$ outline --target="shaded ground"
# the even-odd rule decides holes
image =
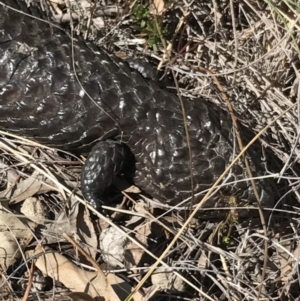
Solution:
[[[180,94],[191,98],[204,97],[228,110],[229,102],[234,108],[234,114],[244,125],[257,133],[279,116],[283,114],[260,138],[270,160],[279,167],[280,174],[267,173],[277,184],[278,192],[277,205],[273,208],[265,208],[266,228],[262,228],[262,221],[258,214],[253,218],[237,219],[234,204],[225,219],[195,221],[180,237],[170,252],[165,256],[164,261],[189,282],[181,293],[181,284],[164,293],[157,281],[149,278],[142,286],[145,299],[161,300],[167,298],[193,300],[299,300],[298,261],[298,245],[299,195],[298,191],[299,135],[298,117],[299,85],[299,12],[300,2],[276,1],[155,1],[156,9],[146,1],[119,1],[95,2],[81,1],[71,4],[74,29],[122,58],[140,58],[159,68],[158,76],[162,79],[162,84],[174,87],[178,82]],[[18,203],[12,208],[16,210],[30,197],[35,197],[44,214],[31,227],[35,235],[25,227],[17,236],[25,257],[16,261],[13,267],[3,270],[1,292],[3,300],[16,299],[24,295],[27,287],[30,300],[41,299],[50,300],[60,298],[60,293],[72,290],[71,284],[76,280],[75,290],[81,290],[91,277],[84,278],[88,272],[94,273],[91,262],[96,259],[104,271],[114,273],[132,287],[136,287],[155,260],[151,255],[159,256],[169,244],[184,222],[178,215],[181,209],[176,209],[164,216],[165,208],[153,209],[154,203],[149,206],[140,195],[133,194],[134,201],[125,196],[121,208],[130,212],[112,214],[112,222],[139,241],[142,245],[132,244],[122,235],[109,233],[112,238],[102,237],[100,241],[111,241],[108,247],[99,244],[99,234],[110,228],[108,221],[98,220],[87,212],[82,205],[76,205],[75,192],[79,194],[78,185],[81,161],[65,154],[8,138],[1,141],[2,197]],[[29,270],[35,252],[41,244],[50,248],[48,252],[54,256],[60,267],[65,260],[72,265],[71,269],[64,268],[51,274],[47,268],[53,258],[46,257],[44,262],[37,261],[35,272]],[[45,2],[43,7],[56,14],[57,20],[63,21],[63,26],[69,26],[70,15],[65,3],[61,0],[50,9]],[[116,241],[121,242],[118,253],[113,256],[117,263],[104,264]],[[13,215],[17,220],[10,222],[5,218],[4,228],[12,229],[19,220],[12,210]],[[30,275],[40,276],[40,270],[49,275],[45,278],[31,278]],[[89,256],[76,249],[76,244],[84,247]],[[65,233],[72,236],[75,242],[71,244]],[[114,280],[107,278],[110,285],[115,285]],[[96,286],[105,284],[105,277]],[[107,291],[107,298],[115,299]],[[64,184],[64,189],[55,179]],[[23,265],[26,257],[28,265]]]

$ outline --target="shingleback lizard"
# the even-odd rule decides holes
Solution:
[[[130,68],[127,63],[79,37],[74,37],[74,65],[80,84],[77,81],[72,63],[72,45],[69,35],[62,30],[4,6],[0,6],[0,129],[28,137],[41,143],[73,152],[77,154],[89,154],[82,172],[82,190],[85,197],[94,207],[99,207],[103,201],[102,195],[116,175],[123,172],[128,158],[133,155],[135,163],[134,183],[150,195],[165,203],[177,204],[191,195],[189,156],[184,127],[183,115],[178,97],[159,86],[155,80],[147,80],[137,71]],[[224,170],[233,156],[233,140],[231,119],[228,114],[204,99],[189,100],[184,98],[184,103],[190,138],[193,162],[194,191],[197,193],[209,188]],[[206,203],[205,207],[225,206],[227,197],[235,194],[243,204],[253,203],[255,198],[250,181],[243,181],[224,187]],[[274,196],[268,181],[255,181],[261,198],[262,205],[272,206]],[[42,13],[36,8],[29,8],[20,0],[3,0],[4,4],[39,17]],[[248,175],[241,160],[232,170],[229,182],[246,178]],[[252,168],[256,176],[263,175],[263,168],[252,160]]]

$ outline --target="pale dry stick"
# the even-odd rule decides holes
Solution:
[[[245,268],[243,264],[243,260],[242,259],[237,261],[235,271],[236,269],[237,273],[234,273],[234,278],[238,280],[237,281],[235,284],[235,285],[238,289],[238,291],[240,291],[242,286],[242,281],[241,277],[244,273],[246,268]],[[235,248],[235,253],[240,254],[244,254],[245,251],[247,251],[246,246],[247,248],[247,243],[246,239],[242,239],[239,243],[236,249]],[[244,237],[248,237],[251,230],[250,227],[245,228]],[[240,229],[241,230],[240,228],[238,231],[238,233]]]
[[[33,282],[34,272],[35,265],[33,261],[32,260],[31,265],[29,272],[29,276],[26,289],[24,294],[21,300],[21,301],[25,301],[28,300],[28,299],[30,292]]]
[[[249,38],[258,28],[264,24],[261,20],[260,20],[254,23],[256,24],[251,24],[251,22],[252,21],[248,20],[246,12],[245,12],[243,7],[241,7],[241,9],[243,12],[248,22],[249,26],[249,28],[245,30],[240,34],[239,38],[242,42],[242,43],[248,40],[249,40]]]
[[[214,18],[214,35],[217,36],[218,32],[218,24],[217,20],[218,21],[217,17],[218,12],[216,0],[213,0],[213,10],[215,13],[213,14]],[[217,47],[216,48],[217,40],[218,39],[214,39],[213,47],[214,51]]]
[[[130,11],[132,9],[138,0],[134,0],[130,5],[129,8],[130,6]]]
[[[27,268],[28,269],[29,269],[27,263],[25,256],[22,251],[22,249],[16,237],[15,238],[13,231],[12,234],[14,237],[17,243],[23,258],[25,264]],[[24,163],[28,166],[33,167],[31,161],[26,161],[22,155],[17,155],[18,159],[25,162]],[[40,241],[39,239],[29,226],[28,229],[31,233],[35,240],[38,242]],[[13,217],[20,218],[20,219],[24,218],[24,215],[20,214],[20,215],[17,214],[13,214]],[[46,183],[43,184],[46,185],[52,189],[54,188]],[[3,208],[5,211],[11,213],[11,212],[6,209],[8,208]],[[10,151],[16,155],[16,152],[13,150]],[[64,196],[64,194],[63,189],[60,189],[61,193],[62,191]],[[51,179],[48,175],[46,172],[47,177]],[[47,220],[48,222],[52,222],[53,221]],[[27,154],[29,157],[31,156]],[[6,145],[3,146],[7,147]],[[7,226],[8,228],[10,227],[8,226]],[[40,245],[40,243],[37,244]],[[2,285],[0,286],[1,288],[2,286]],[[25,138],[24,140],[26,140]]]
[[[58,5],[63,5],[64,4],[64,0],[50,0],[46,1],[51,3],[50,6],[53,2],[53,4]]]
[[[156,300],[154,299],[155,298],[151,299],[159,290],[160,292],[160,287],[156,285],[155,285],[151,287],[150,292],[149,290],[144,298],[144,301],[153,300],[153,299]]]
[[[232,278],[229,271],[228,266],[225,259],[223,255],[220,255],[220,257],[224,271],[226,275],[226,277],[228,281],[232,281]]]
[[[121,213],[126,215],[130,215],[143,218],[147,218],[150,217],[145,214],[140,213],[131,211],[132,210],[128,210],[115,207],[105,206],[103,204],[102,208],[106,210],[112,211],[117,213]]]
[[[88,33],[90,29],[92,21],[92,18],[96,4],[95,2],[92,7],[90,9],[90,13],[88,18],[87,23],[86,25],[87,29],[84,34],[84,39],[85,41],[88,37]]]
[[[234,10],[233,0],[230,0],[230,8],[232,24],[234,40],[235,48],[234,60],[233,65],[234,70],[236,70],[237,64],[238,49],[238,45],[236,29],[235,15]],[[236,72],[233,73],[232,85],[235,85],[236,77]]]
[[[189,224],[198,211],[211,195],[217,185],[221,182],[223,178],[230,170],[239,159],[244,155],[246,151],[264,132],[279,119],[286,113],[293,108],[297,104],[294,104],[277,117],[258,133],[244,148],[239,154],[228,166],[225,170],[216,181],[212,187],[210,188],[208,192],[196,207],[194,211],[190,215],[180,230],[159,258],[147,273],[141,280],[139,284],[136,286],[135,290],[131,295],[136,291],[140,289],[145,282],[153,272],[158,265],[163,262],[162,260],[172,248],[178,239],[185,229]]]

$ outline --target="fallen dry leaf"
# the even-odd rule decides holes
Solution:
[[[102,254],[102,258],[109,266],[114,267],[119,267],[124,268],[124,248],[128,245],[129,241],[126,237],[115,228],[110,227],[103,230],[100,235],[99,240],[99,248]]]
[[[76,230],[76,237],[78,237],[80,244],[87,253],[94,259],[95,259],[97,252],[98,243],[98,239],[95,231],[94,226],[91,220],[90,211],[83,205],[78,203],[75,207],[75,210],[72,211],[72,215],[70,216],[74,215],[77,216],[76,223],[77,224],[71,225],[71,229]],[[76,221],[73,217],[72,221]]]
[[[73,292],[84,292],[94,298],[99,297],[103,300],[108,301],[116,301],[125,300],[132,290],[131,286],[122,279],[111,273],[106,273],[108,274],[93,272],[84,270],[72,263],[72,262],[62,255],[53,251],[52,253],[50,248],[41,249],[43,248],[38,248],[33,255],[39,255],[36,263],[36,267],[53,279],[60,282]],[[137,295],[134,299],[134,301],[142,301],[142,295]]]
[[[10,188],[14,184],[18,177],[17,173],[15,178],[9,178],[10,182],[8,184],[8,188],[5,192],[5,197],[10,199],[12,204],[18,203],[38,193],[41,194],[47,192],[51,190],[56,190],[54,185],[51,181],[47,179],[37,171],[35,170],[32,175],[25,179],[23,181],[22,177],[14,187],[12,191]]]
[[[131,242],[127,244],[125,251],[126,266],[127,268],[137,266],[140,264],[141,260],[145,254],[145,250],[136,245],[134,242],[130,241]],[[152,223],[148,222],[147,223],[141,226],[137,226],[135,230],[136,234],[135,238],[147,248],[148,248],[148,239],[152,232],[151,229],[151,224]]]
[[[163,0],[153,0],[153,2],[150,7],[150,14],[155,15],[161,15],[163,13],[165,4]]]
[[[45,224],[46,221],[48,217],[48,212],[47,208],[44,203],[40,199],[33,197],[28,197],[23,203],[21,207],[20,212],[29,219],[34,222],[38,224]]]
[[[32,239],[33,236],[31,231],[28,226],[29,224],[33,229],[33,225],[31,222],[24,219],[26,223],[23,223],[22,219],[15,216],[15,214],[8,209],[7,202],[2,201],[0,205],[0,240],[1,244],[0,253],[0,269],[5,271],[10,266],[20,257],[21,252],[28,244]]]
[[[10,166],[1,162],[0,163],[0,167],[1,175],[5,178],[6,178],[9,184],[12,183],[14,183],[19,176],[17,172]],[[3,197],[2,195],[0,196]],[[2,192],[0,193],[2,194]]]
[[[89,210],[86,209],[85,206],[79,203],[74,199],[74,203],[76,201],[76,204],[72,206],[71,210],[67,213],[66,211],[62,211],[55,222],[47,225],[47,230],[44,232],[51,233],[55,233],[55,235],[46,235],[47,244],[53,243],[57,242],[58,238],[64,233],[76,238],[76,239],[87,253],[94,259],[97,253],[98,241],[95,229],[91,219]],[[72,203],[72,197],[70,201]]]
[[[293,240],[283,238],[276,247],[276,256],[278,260],[278,266],[280,267],[281,279],[282,282],[285,283],[284,290],[287,295],[291,293],[290,292],[293,282],[294,276],[297,272],[297,267],[299,260],[300,256],[299,255],[299,246],[293,244]]]
[[[185,282],[180,278],[176,275],[173,272],[171,268],[161,267],[160,267],[156,269],[156,270],[151,276],[152,283],[155,287],[156,285],[160,291],[180,292],[184,292],[186,287]]]
[[[133,185],[130,186],[122,191],[124,191],[124,192],[128,193],[132,193],[136,194],[141,193],[141,190],[137,187]]]

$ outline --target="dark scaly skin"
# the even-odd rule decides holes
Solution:
[[[114,175],[121,172],[126,155],[123,150],[124,144],[134,156],[136,161],[135,184],[152,196],[166,203],[177,204],[191,195],[189,157],[182,113],[178,97],[159,87],[156,82],[146,80],[136,71],[129,68],[127,64],[77,37],[74,41],[74,52],[76,71],[83,87],[93,99],[95,103],[83,92],[74,75],[72,64],[71,40],[66,33],[47,24],[0,6],[0,128],[35,140],[41,143],[79,153],[88,153],[96,141],[106,141],[97,146],[90,155],[83,172],[83,193],[94,206],[98,206],[101,195],[107,186],[113,181]],[[230,118],[224,112],[202,99],[191,102],[184,100],[187,116],[193,160],[194,192],[199,192],[209,188],[224,170],[232,158],[233,150]],[[254,203],[255,197],[250,182],[242,182],[224,188],[207,202],[205,207],[226,206],[226,197],[234,194],[244,203]],[[273,206],[273,195],[268,182],[256,182],[263,206]],[[240,161],[233,169],[229,182],[249,177]],[[5,0],[4,3],[38,16],[39,12],[31,7],[30,12],[21,0]],[[252,165],[256,176],[260,174],[260,165]]]

